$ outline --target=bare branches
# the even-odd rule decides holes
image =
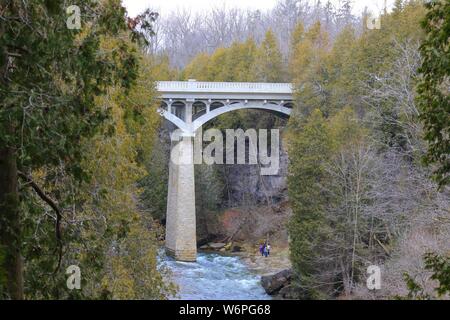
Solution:
[[[418,118],[419,112],[415,100],[416,96],[415,85],[415,81],[418,75],[417,71],[420,64],[419,43],[410,41],[406,41],[401,43],[395,41],[395,45],[398,58],[394,61],[390,71],[384,74],[372,74],[368,76],[370,80],[363,84],[367,93],[363,98],[364,103],[370,107],[370,118],[374,127],[380,127],[383,125],[394,126],[402,130],[396,134],[400,138],[407,142],[402,151],[412,157],[414,153],[423,154],[425,147],[422,137],[422,126]],[[386,111],[386,106],[390,107]]]
[[[19,177],[26,181],[27,184],[32,187],[39,197],[51,207],[56,214],[55,227],[55,233],[58,246],[57,251],[58,249],[58,261],[57,266],[54,272],[55,275],[59,269],[61,264],[62,256],[62,247],[61,224],[62,216],[61,211],[55,201],[48,197],[42,189],[28,176],[22,172],[19,171],[18,174]]]
[[[161,16],[153,25],[154,34],[151,38],[149,50],[155,53],[163,53],[168,55],[172,64],[177,67],[183,67],[196,55],[203,52],[209,53],[220,47],[226,47],[237,41],[241,42],[251,38],[258,43],[262,41],[267,30],[272,30],[281,46],[281,51],[286,58],[289,53],[289,44],[292,33],[296,25],[301,21],[307,28],[317,21],[321,22],[329,34],[331,39],[335,38],[345,26],[352,25],[358,31],[362,25],[359,18],[351,15],[351,9],[348,5],[348,1],[344,1],[340,6],[335,7],[329,4],[323,6],[317,3],[313,6],[306,0],[285,0],[278,2],[272,10],[265,11],[257,10],[244,10],[235,8],[217,7],[202,13],[194,13],[186,9],[179,9],[165,16]]]

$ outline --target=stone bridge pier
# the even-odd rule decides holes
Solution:
[[[196,241],[196,223],[195,200],[195,182],[193,158],[193,136],[184,136],[180,137],[171,137],[171,158],[169,162],[169,176],[167,206],[166,225],[166,253],[177,260],[182,261],[196,261],[197,248]]]

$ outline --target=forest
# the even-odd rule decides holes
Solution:
[[[171,271],[161,263],[167,196],[170,127],[156,111],[160,104],[155,83],[161,80],[293,83],[295,100],[293,112],[288,121],[262,111],[249,110],[226,113],[205,126],[221,129],[280,129],[282,141],[280,176],[261,176],[259,165],[196,165],[196,205],[198,242],[224,232],[217,224],[229,210],[240,213],[237,223],[242,243],[270,236],[288,244],[288,257],[294,274],[289,297],[297,299],[448,299],[450,295],[450,57],[450,1],[397,0],[393,8],[384,10],[378,18],[379,28],[373,28],[371,12],[353,13],[351,1],[343,0],[337,6],[329,2],[298,0],[278,0],[273,10],[263,11],[216,7],[208,13],[192,13],[183,9],[164,16],[151,7],[137,17],[130,17],[120,0],[70,1],[83,13],[80,30],[67,28],[66,0],[1,0],[0,13],[0,299],[171,299],[178,291]],[[367,266],[380,265],[384,280],[381,290],[367,290]],[[81,290],[68,290],[66,268],[72,265],[82,266]]]

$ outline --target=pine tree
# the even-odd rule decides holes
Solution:
[[[296,49],[299,44],[304,40],[305,34],[305,30],[304,26],[302,22],[299,22],[292,33],[291,38],[290,48],[291,56],[296,54]]]
[[[207,81],[227,81],[229,75],[229,71],[227,67],[226,63],[228,52],[227,48],[218,48],[213,53],[210,58],[210,63],[208,64],[207,75],[208,73]]]
[[[250,82],[254,81],[255,75],[251,72],[255,62],[256,51],[257,49],[254,40],[250,38],[246,42],[240,43],[235,43],[229,48],[227,60],[226,64],[228,69],[230,73],[229,78],[228,76],[229,81],[240,82]]]
[[[206,53],[200,53],[194,57],[190,63],[186,66],[182,72],[181,76],[183,80],[195,79],[199,81],[205,81],[210,79],[209,75],[210,69],[210,56]]]
[[[312,26],[308,30],[301,41],[297,43],[295,50],[290,63],[293,81],[295,85],[296,89],[297,111],[307,116],[315,109],[318,108],[327,115],[329,106],[327,105],[326,100],[328,95],[325,87],[328,77],[326,67],[326,58],[328,54],[328,35],[322,28],[319,21]]]
[[[432,1],[427,4],[428,12],[422,25],[427,34],[426,40],[422,43],[421,52],[423,59],[422,65],[420,71],[422,75],[418,89],[419,96],[418,99],[419,105],[422,111],[421,118],[424,124],[425,134],[425,138],[429,144],[428,152],[425,159],[428,164],[436,165],[435,176],[441,187],[450,183],[450,158],[449,154],[450,146],[450,102],[449,87],[450,65],[449,40],[450,34],[450,3],[447,1]]]
[[[282,82],[285,77],[285,72],[283,64],[283,60],[277,41],[273,32],[270,30],[266,32],[265,37],[257,51],[255,64],[254,67],[254,71],[256,75],[258,81],[265,82]]]
[[[356,110],[359,106],[359,100],[357,94],[360,83],[356,82],[354,73],[355,69],[353,53],[356,40],[355,30],[349,26],[343,29],[336,39],[330,52],[326,57],[326,73],[328,78],[324,87],[328,93],[324,108],[327,114],[334,114],[345,107],[350,106]]]
[[[319,291],[314,289],[317,280],[316,276],[320,272],[317,260],[322,251],[318,249],[328,233],[324,224],[325,218],[326,200],[322,196],[322,185],[327,178],[324,165],[330,154],[331,146],[325,119],[319,110],[314,110],[307,120],[300,121],[295,117],[291,118],[290,122],[288,142],[288,149],[290,160],[288,183],[289,196],[293,214],[288,226],[290,241],[290,254],[297,283],[307,297],[320,297]]]
[[[1,250],[6,254],[0,269],[7,274],[7,296],[14,299],[24,299],[22,251],[24,227],[22,223],[24,216],[22,201],[28,199],[27,191],[18,190],[19,179],[32,188],[56,213],[56,223],[54,244],[61,257],[61,212],[50,198],[43,196],[43,190],[30,180],[31,173],[49,166],[59,166],[63,164],[67,174],[79,181],[87,180],[81,166],[82,157],[80,141],[95,134],[97,128],[108,115],[107,110],[95,107],[95,99],[114,85],[129,89],[137,75],[138,63],[135,46],[129,43],[137,34],[129,31],[125,10],[118,0],[105,1],[100,4],[96,1],[73,1],[79,7],[81,12],[90,12],[94,14],[83,15],[82,30],[71,30],[66,25],[66,5],[64,1],[12,1],[2,4],[2,23],[0,29],[0,77],[1,81],[0,100],[3,104],[0,113],[0,209],[2,213],[0,224]],[[102,38],[118,36],[115,50],[106,51],[99,49]],[[58,253],[52,267],[59,266]],[[49,273],[51,266],[46,265]]]

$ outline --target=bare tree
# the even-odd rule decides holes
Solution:
[[[381,125],[387,125],[398,128],[397,138],[403,142],[402,151],[413,157],[421,156],[426,148],[425,143],[422,138],[423,134],[422,126],[418,118],[419,112],[415,102],[416,93],[415,90],[415,80],[418,74],[417,70],[420,64],[419,43],[417,42],[407,41],[403,43],[395,43],[395,52],[398,57],[394,62],[391,69],[387,73],[379,75],[375,74],[369,75],[369,81],[364,85],[367,93],[363,98],[364,103],[368,105],[370,110],[370,119],[374,128],[381,128]],[[386,111],[386,106],[390,107]]]
[[[253,38],[258,44],[262,41],[267,30],[271,29],[275,33],[284,56],[287,57],[289,53],[289,44],[292,32],[297,24],[301,21],[307,28],[317,21],[321,21],[333,40],[345,25],[352,24],[356,30],[360,27],[360,18],[351,15],[351,8],[346,0],[339,7],[333,7],[330,2],[323,5],[318,1],[313,5],[307,0],[279,0],[272,10],[267,11],[253,10],[247,10],[217,6],[208,11],[193,14],[189,9],[178,9],[165,16],[161,15],[154,25],[154,34],[148,51],[154,53],[166,53],[169,57],[172,64],[177,67],[182,68],[197,54],[203,52],[211,53],[219,47],[225,47],[236,41],[242,42],[249,38]]]

